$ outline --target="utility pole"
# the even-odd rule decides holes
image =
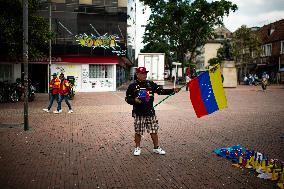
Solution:
[[[48,83],[47,82],[48,90],[48,94],[50,95],[49,87],[50,79],[50,75],[51,59],[51,47],[52,49],[51,44],[51,37],[49,40],[49,57],[48,72],[48,81],[47,79]],[[49,0],[49,31],[51,35],[51,14],[52,4],[51,0]]]
[[[24,129],[25,131],[29,130],[28,110],[28,0],[23,0],[23,55],[24,73],[24,113]]]

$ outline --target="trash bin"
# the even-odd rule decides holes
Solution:
[[[71,100],[74,98],[75,94],[74,87],[75,81],[75,77],[73,76],[67,76],[67,79],[70,84],[69,97]]]

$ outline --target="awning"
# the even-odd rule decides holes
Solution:
[[[119,57],[117,56],[58,56],[56,57],[52,57],[51,60],[51,64],[69,64],[69,63],[73,64],[77,63],[75,64],[118,64],[119,62]],[[49,58],[44,57],[42,58],[37,58],[29,61],[29,63],[34,64],[48,64],[49,62]]]

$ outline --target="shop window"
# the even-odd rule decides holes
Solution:
[[[89,65],[89,78],[113,78],[113,66],[111,65]]]
[[[13,69],[12,65],[8,64],[0,64],[0,82],[2,82],[6,81],[11,82],[12,80],[12,73]]]

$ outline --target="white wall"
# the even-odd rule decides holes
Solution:
[[[11,82],[15,82],[17,78],[21,78],[21,64],[13,64],[13,81]]]
[[[135,26],[136,31],[136,35],[135,50],[135,58],[139,57],[138,56],[138,53],[140,53],[140,50],[144,48],[144,44],[142,43],[143,39],[143,34],[144,36],[145,29],[144,25],[146,25],[148,20],[151,13],[151,11],[149,7],[145,7],[139,0],[136,0],[137,5],[136,6],[136,28]],[[144,10],[144,15],[143,12],[143,8]]]
[[[219,43],[206,43],[204,47],[205,48],[204,57],[204,67],[207,67],[209,65],[208,62],[211,58],[216,58],[217,56],[217,51],[221,46],[221,44]]]
[[[116,65],[112,65],[112,78],[89,78],[89,64],[66,64],[62,65],[52,64],[51,67],[51,74],[55,72],[59,75],[62,71],[64,73],[65,77],[70,76],[75,76],[75,91],[82,92],[96,92],[115,91],[116,89]]]

